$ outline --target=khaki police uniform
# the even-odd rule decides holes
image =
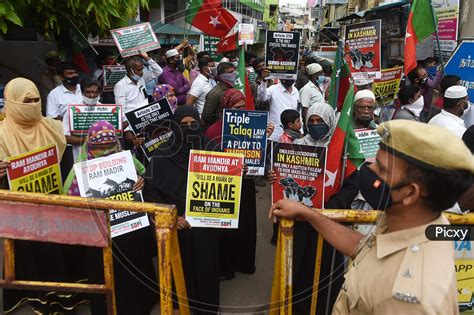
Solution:
[[[405,230],[389,233],[385,233],[387,227],[382,217],[374,234],[369,235],[363,239],[357,255],[345,276],[345,282],[342,287],[333,309],[333,315],[348,314],[358,315],[372,314],[389,315],[394,314],[413,315],[420,314],[445,315],[458,314],[458,309],[453,242],[438,241],[434,242],[427,239],[425,235],[425,228],[431,224],[450,224],[444,216],[441,216],[428,224]]]
[[[388,233],[384,215],[380,219],[374,232],[364,237],[359,246],[354,260],[345,276],[345,281],[333,308],[333,315],[349,314],[356,315],[362,314],[387,315],[395,314],[406,315],[426,314],[433,315],[447,315],[458,314],[457,291],[453,241],[429,241],[425,235],[426,226],[433,224],[450,224],[442,214],[437,219],[427,224],[408,229]],[[466,171],[474,173],[474,157],[462,141],[452,133],[443,128],[406,120],[394,120],[380,125],[377,130],[381,138],[380,147],[390,153],[408,162],[429,170],[446,171]]]

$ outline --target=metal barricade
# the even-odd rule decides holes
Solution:
[[[275,257],[271,299],[269,306],[270,310],[269,315],[292,315],[292,270],[294,221],[283,219],[279,221],[279,231]],[[378,217],[383,212],[376,210],[367,211],[357,210],[333,209],[331,210],[319,210],[323,215],[337,222],[344,223],[375,223]],[[320,270],[322,255],[322,248],[323,238],[318,234],[314,279],[313,284],[312,293],[311,314],[315,314],[317,304],[318,288],[320,277]],[[474,213],[470,213],[463,215],[454,214],[445,212],[444,214],[451,224],[462,225],[474,225]]]
[[[110,234],[109,209],[139,212],[145,212],[152,215],[155,221],[158,252],[158,271],[159,277],[161,314],[173,314],[172,293],[172,280],[174,280],[175,287],[179,305],[180,315],[190,315],[177,235],[177,213],[174,206],[161,204],[130,202],[120,202],[111,200],[86,198],[58,195],[48,195],[32,193],[23,193],[0,190],[0,238],[4,238],[4,279],[0,279],[0,287],[12,289],[26,289],[46,291],[53,290],[57,291],[91,293],[101,293],[106,295],[108,315],[116,314],[116,306],[114,292],[113,265],[113,257]],[[103,248],[104,274],[105,284],[94,284],[15,280],[15,266],[14,243],[16,239],[74,245],[81,245]]]

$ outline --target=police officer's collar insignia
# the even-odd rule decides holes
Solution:
[[[413,294],[400,292],[396,292],[393,297],[398,300],[414,304],[416,304],[420,302],[417,297]]]
[[[414,277],[413,276],[413,275],[410,269],[408,268],[403,275],[403,277],[410,278]]]

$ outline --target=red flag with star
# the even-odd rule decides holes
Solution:
[[[237,22],[237,21],[231,13],[222,7],[221,0],[189,0],[186,5],[186,22],[192,25],[208,35],[222,38],[226,36]]]
[[[223,39],[221,39],[217,45],[217,49],[216,54],[221,54],[225,52],[236,50],[238,49],[237,44],[238,37],[238,33],[235,33]]]

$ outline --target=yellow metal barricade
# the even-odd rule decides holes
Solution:
[[[293,220],[280,220],[279,226],[280,230],[278,236],[275,258],[274,270],[271,299],[270,304],[270,315],[292,315],[292,273],[293,243]],[[361,210],[331,209],[333,210],[318,210],[325,216],[337,222],[344,223],[359,223],[374,224],[382,211],[374,210],[369,211]],[[320,275],[320,267],[322,256],[322,248],[323,238],[318,233],[318,246],[316,258],[312,295],[311,310],[312,314],[316,312],[318,288]],[[474,213],[470,213],[463,215],[454,214],[445,212],[444,214],[451,224],[462,225],[474,225]]]
[[[101,293],[106,295],[107,301],[108,315],[116,314],[116,306],[114,292],[113,267],[113,257],[110,234],[109,209],[125,211],[144,212],[151,214],[155,221],[158,252],[158,268],[160,291],[161,314],[172,314],[173,310],[172,297],[172,278],[174,281],[181,315],[190,315],[177,236],[177,214],[175,206],[149,203],[127,202],[120,202],[111,200],[86,198],[58,195],[13,192],[0,189],[0,238],[4,238],[4,279],[0,279],[0,287],[12,289],[26,289],[47,291],[52,290],[70,292]],[[104,272],[105,284],[92,284],[15,280],[15,272],[14,239],[30,240],[63,244],[93,246],[103,248]]]

